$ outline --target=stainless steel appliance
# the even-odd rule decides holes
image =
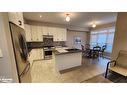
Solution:
[[[44,59],[51,59],[52,57],[52,55],[53,47],[45,47],[43,48],[44,52]]]
[[[53,35],[43,35],[43,43],[45,47],[52,47],[53,45]]]
[[[23,78],[23,77],[28,71],[30,67],[30,64],[27,59],[28,53],[28,51],[25,37],[25,33],[24,29],[21,28],[14,24],[10,22],[9,24],[10,26],[11,37],[12,39],[13,47],[16,63],[17,69],[19,80],[19,82],[21,82],[21,78]]]
[[[52,58],[52,54],[53,42],[53,35],[43,35],[43,43],[44,49],[43,47],[44,53],[44,59],[51,59]]]

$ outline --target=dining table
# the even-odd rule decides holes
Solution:
[[[87,49],[89,52],[89,56],[87,57],[92,58],[94,57],[93,53],[96,51],[100,51],[93,48],[99,47],[101,50],[101,47],[99,46],[94,46],[96,47],[91,47],[88,49]]]

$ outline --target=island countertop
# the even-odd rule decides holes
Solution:
[[[73,53],[77,53],[82,52],[82,50],[73,48],[74,49],[65,49],[61,51],[63,52],[59,52],[62,50],[56,50],[54,51],[56,55],[66,54]]]
[[[67,48],[69,49],[62,49],[58,48],[60,49],[55,49],[54,54],[53,52],[54,57],[53,55],[54,58],[53,58],[56,65],[58,71],[60,71],[68,69],[79,66],[83,65],[82,64],[82,50],[73,48],[74,49]]]

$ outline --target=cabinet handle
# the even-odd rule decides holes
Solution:
[[[22,23],[19,19],[18,23],[19,21],[19,25],[22,25]]]

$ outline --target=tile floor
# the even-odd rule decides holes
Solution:
[[[32,65],[29,73],[24,77],[27,77],[23,79],[22,82],[26,82],[39,83],[80,83],[85,80],[87,80],[91,78],[100,74],[104,73],[106,68],[107,62],[110,60],[103,58],[105,59],[101,58],[92,60],[92,59],[83,58],[82,61],[82,66],[61,74],[57,69],[55,65],[54,59],[49,60],[45,60],[35,61]]]

